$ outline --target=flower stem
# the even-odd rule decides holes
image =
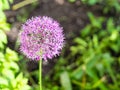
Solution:
[[[39,90],[42,90],[42,60],[43,59],[39,60]]]

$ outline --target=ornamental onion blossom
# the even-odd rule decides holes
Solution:
[[[33,60],[38,60],[42,59],[46,60],[48,59],[52,59],[54,56],[59,55],[60,52],[64,44],[64,38],[63,29],[58,22],[49,17],[45,16],[41,17],[40,15],[39,17],[35,17],[28,20],[22,25],[22,31],[20,33],[20,41],[21,45],[20,46],[20,50],[29,58]]]

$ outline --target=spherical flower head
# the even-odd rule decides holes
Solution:
[[[54,56],[59,55],[60,52],[64,44],[64,38],[63,29],[58,22],[49,17],[45,16],[41,17],[40,15],[39,17],[35,17],[28,20],[22,25],[22,30],[20,34],[20,41],[21,45],[20,46],[20,50],[29,58],[33,60],[38,60],[42,59],[46,60],[48,59],[52,59]]]

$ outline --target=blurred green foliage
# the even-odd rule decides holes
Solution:
[[[119,79],[120,81],[120,74],[118,74],[119,72],[115,69],[118,68],[120,65],[120,27],[114,25],[112,17],[107,20],[105,18],[103,19],[102,17],[96,18],[90,13],[87,15],[89,15],[90,21],[91,23],[84,28],[81,32],[80,37],[75,38],[74,41],[77,44],[71,47],[72,54],[73,57],[76,56],[76,62],[75,62],[78,68],[72,72],[72,78],[76,79],[75,80],[75,84],[76,82],[81,83],[79,82],[84,76],[85,81],[82,83],[80,84],[85,84],[83,88],[86,89],[91,89],[98,88],[101,90],[119,90],[120,84],[118,81]],[[107,23],[104,25],[104,22]],[[119,65],[116,65],[117,64]],[[81,86],[82,88],[82,85]]]
[[[1,0],[0,3],[0,90],[29,90],[32,88],[26,83],[28,83],[28,79],[25,77],[23,77],[23,73],[21,72],[19,67],[17,63],[19,60],[18,54],[14,51],[10,49],[10,48],[6,46],[7,42],[7,38],[5,32],[3,31],[10,30],[10,26],[6,21],[7,18],[6,17],[3,11],[4,10],[9,9],[10,7],[8,1],[8,0]],[[13,0],[9,0],[12,3]]]
[[[73,3],[77,0],[67,0],[71,3]]]
[[[102,6],[103,10],[104,13],[108,13],[108,12],[116,10],[114,11],[119,12],[120,12],[120,1],[118,0],[80,0],[85,4],[91,5],[100,4]]]
[[[9,25],[6,21],[6,17],[3,10],[7,10],[10,9],[9,3],[10,2],[11,4],[13,1],[14,0],[9,0],[9,1],[8,3],[8,0],[0,0],[0,29],[5,30],[3,31],[8,31],[10,27],[10,23]]]
[[[120,26],[115,26],[113,19],[111,18],[108,19],[104,17],[95,17],[92,13],[88,13],[89,18],[90,20],[90,24],[89,24],[80,32],[80,36],[77,37],[73,40],[74,44],[74,45],[70,47],[70,51],[71,51],[67,57],[61,56],[54,68],[52,72],[56,72],[54,74],[54,76],[50,77],[51,74],[48,74],[45,79],[45,83],[47,83],[48,84],[44,86],[47,87],[43,90],[119,90],[120,84],[120,78],[119,69],[118,71],[120,64]],[[59,80],[60,78],[60,82]],[[54,84],[54,88],[53,86]]]
[[[30,86],[27,85],[27,83],[28,79],[24,77],[23,78],[23,74],[24,73],[20,72],[20,69],[17,63],[19,60],[18,54],[14,51],[7,47],[5,47],[5,44],[7,44],[7,38],[5,34],[1,29],[0,32],[0,39],[1,37],[0,42],[0,90],[30,90]]]
[[[6,10],[10,9],[9,3],[13,3],[13,0],[1,0],[0,3],[0,9],[2,10]]]
[[[79,0],[84,4],[86,4],[91,6],[96,5],[98,5],[103,8],[100,9],[104,12],[103,13],[107,14],[109,12],[119,13],[120,11],[120,1],[118,0]],[[72,3],[78,0],[67,0]]]

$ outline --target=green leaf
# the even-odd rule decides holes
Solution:
[[[99,61],[101,57],[101,55],[96,55],[92,57],[86,64],[88,68],[91,68],[95,66],[96,62],[100,62]]]
[[[89,12],[88,15],[89,18],[91,23],[91,26],[95,28],[100,29],[102,28],[102,24],[105,19],[103,18],[105,17],[102,17],[96,18],[93,14]]]
[[[89,4],[92,5],[96,4],[99,0],[88,0]]]
[[[67,0],[71,3],[73,3],[77,0]]]
[[[113,19],[111,17],[109,20],[108,18],[107,25],[107,30],[109,31],[113,29],[114,29]]]
[[[78,51],[77,47],[73,46],[71,46],[70,49],[72,52],[71,51],[72,55],[74,55],[78,53]]]
[[[90,34],[92,26],[91,28],[91,25],[87,25],[81,32],[81,36],[85,37],[86,36],[89,34]]]
[[[10,7],[8,1],[9,0],[2,0],[2,5],[3,3],[2,9],[5,10],[10,9]]]
[[[6,21],[2,21],[1,23],[0,21],[0,29],[4,30],[5,31],[9,31],[10,29],[10,23],[9,25]]]
[[[13,71],[9,69],[5,68],[7,69],[3,69],[2,72],[3,76],[7,77],[7,78],[12,80],[12,78],[13,80],[15,76],[14,75]]]
[[[79,79],[83,76],[84,72],[82,68],[82,66],[79,67],[71,73],[71,76],[76,79]]]
[[[1,25],[3,21],[6,21],[6,17],[3,11],[1,9],[0,11],[0,23]]]
[[[4,56],[4,55],[1,51],[0,54],[0,61],[3,62],[5,61]]]
[[[97,49],[99,45],[98,43],[98,39],[97,35],[93,35],[93,42],[94,48],[96,48]]]
[[[7,38],[5,34],[1,29],[0,32],[0,48],[4,49],[2,48],[4,48],[4,44],[8,43],[7,42]]]
[[[30,90],[31,89],[29,85],[27,85],[28,79],[23,77],[23,73],[20,73],[12,83],[13,88],[15,88],[17,90]]]
[[[98,77],[96,73],[94,69],[93,71],[93,67],[92,69],[87,67],[86,66],[86,70],[85,71],[87,75],[93,79],[93,81],[95,81],[99,78]]]
[[[115,41],[116,41],[117,37],[118,39],[119,33],[117,30],[113,30],[115,31],[112,31],[112,33],[110,37],[110,40]]]
[[[7,42],[7,38],[5,34],[1,29],[0,32],[0,41],[6,44]]]
[[[13,4],[13,0],[9,0],[11,4],[12,2]]]
[[[103,77],[99,79],[93,84],[93,87],[92,85],[93,90],[96,88],[100,88],[100,90],[108,90],[108,88],[104,82],[106,81],[106,77],[105,76],[101,76]]]
[[[9,87],[8,86],[8,82],[6,78],[0,76],[0,89],[5,88]]]
[[[85,47],[87,46],[87,42],[81,38],[76,38],[75,37],[74,42],[81,45]]]
[[[7,48],[6,51],[5,58],[9,61],[18,61],[19,60],[18,57],[17,53],[9,48]]]
[[[10,62],[10,68],[13,72],[14,70],[14,74],[15,73],[19,71],[19,67],[17,63],[15,62]]]
[[[72,86],[71,83],[70,78],[67,71],[63,72],[60,76],[61,84],[63,88],[63,90],[72,90]]]

